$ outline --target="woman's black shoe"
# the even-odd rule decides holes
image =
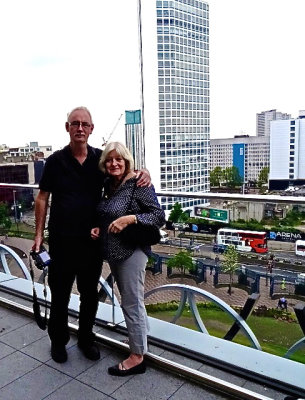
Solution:
[[[123,363],[118,364],[114,366],[108,368],[108,372],[110,375],[119,376],[126,376],[136,374],[141,374],[145,373],[146,369],[146,364],[144,360],[141,363],[135,366],[128,369],[125,369]],[[120,368],[120,364],[122,368],[121,370]]]

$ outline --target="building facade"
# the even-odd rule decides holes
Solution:
[[[271,124],[270,151],[270,161],[269,188],[272,190],[282,190],[294,185],[305,184],[305,111],[300,111],[299,118],[282,121],[273,121]]]
[[[150,171],[154,185],[158,191],[172,191],[205,192],[209,191],[209,144],[210,122],[209,63],[209,8],[206,2],[199,0],[174,0],[170,1],[141,1],[141,22],[143,69],[143,129],[145,144],[145,154],[146,166]],[[180,202],[183,208],[192,209],[194,205],[202,204],[202,200],[198,200],[161,197],[161,203],[164,210],[169,210],[176,201]]]
[[[211,170],[218,166],[219,166],[223,169],[234,166],[238,168],[240,175],[244,180],[244,182],[257,181],[262,168],[269,167],[269,137],[260,137],[243,135],[241,136],[235,136],[234,138],[222,139],[211,139],[210,144],[211,147],[210,152],[210,160]]]
[[[291,118],[291,115],[286,113],[279,112],[275,109],[272,110],[266,111],[264,111],[256,114],[256,136],[263,137],[269,137],[270,135],[270,122],[274,120],[286,120]]]

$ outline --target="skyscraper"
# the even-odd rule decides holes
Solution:
[[[154,1],[139,1],[141,20],[141,42],[143,67],[142,71],[143,81],[143,127],[144,133],[146,166],[150,170],[153,182],[157,190],[197,192],[204,192],[209,191],[209,159],[210,109],[209,86],[209,7],[206,2],[199,0],[188,0]],[[191,208],[195,205],[202,204],[202,200],[183,199],[179,198],[169,199],[162,197],[161,201],[163,209],[168,210],[173,203],[179,201],[184,208]]]
[[[282,121],[273,121],[271,124],[270,149],[270,161],[269,184],[269,188],[272,190],[285,189],[290,185],[301,185],[305,184],[305,111],[300,111],[299,118]]]
[[[259,137],[266,136],[270,137],[270,122],[276,120],[286,120],[291,118],[291,115],[286,113],[279,112],[275,109],[271,110],[265,111],[256,114],[256,136],[261,136]]]

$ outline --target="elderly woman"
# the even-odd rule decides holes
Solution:
[[[147,351],[147,334],[148,328],[147,317],[144,302],[144,290],[145,268],[150,250],[149,246],[128,244],[120,234],[128,225],[137,223],[148,226],[160,227],[165,223],[164,213],[159,204],[153,188],[149,187],[139,187],[135,185],[136,175],[133,169],[134,164],[133,159],[129,151],[122,143],[112,142],[107,145],[101,156],[99,167],[107,176],[104,187],[104,195],[98,207],[98,215],[99,227],[93,228],[91,232],[92,238],[101,237],[104,255],[110,266],[113,275],[117,283],[121,296],[121,303],[127,327],[131,354],[122,362],[108,369],[109,374],[119,376],[144,373],[146,368],[143,356]]]

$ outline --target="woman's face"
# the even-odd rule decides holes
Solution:
[[[105,163],[105,167],[108,174],[118,180],[120,180],[123,176],[125,172],[126,168],[126,164],[124,158],[117,153],[116,150],[112,150],[114,151],[109,152],[106,158]]]

